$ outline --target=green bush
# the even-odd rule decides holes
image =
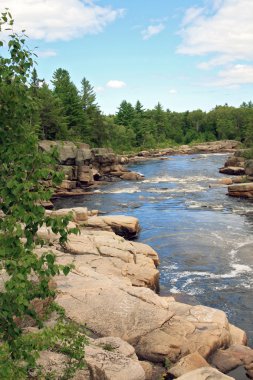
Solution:
[[[20,35],[12,31],[13,21],[11,14],[7,10],[0,15],[0,33],[5,35],[6,29],[10,31],[7,46],[8,53],[4,56],[0,55],[0,153],[1,160],[0,171],[0,209],[3,214],[0,219],[0,270],[5,281],[0,292],[0,378],[7,380],[16,379],[26,379],[31,368],[35,368],[39,350],[47,347],[50,333],[46,330],[36,336],[24,335],[21,323],[31,317],[40,329],[44,325],[41,318],[36,312],[33,301],[38,300],[42,301],[55,297],[55,292],[50,287],[50,281],[52,277],[62,272],[67,276],[71,267],[57,265],[54,255],[50,251],[39,256],[33,251],[36,247],[44,245],[44,241],[37,238],[37,231],[43,225],[50,227],[53,232],[60,235],[59,243],[63,243],[67,240],[68,232],[78,232],[67,228],[71,217],[53,219],[47,216],[40,202],[49,200],[53,190],[47,187],[49,182],[53,187],[62,181],[62,176],[54,171],[55,156],[42,153],[38,148],[37,126],[31,122],[34,108],[34,103],[28,90],[28,81],[34,64],[33,55],[26,45],[26,38],[24,34]],[[53,338],[62,342],[63,346],[66,339],[64,332],[69,333],[69,324],[60,325],[52,331]],[[73,334],[69,344],[74,349],[78,335]],[[4,41],[0,38],[0,48],[4,47]]]

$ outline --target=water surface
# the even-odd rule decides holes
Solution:
[[[247,331],[251,344],[253,343],[253,297],[252,293],[253,281],[253,202],[227,197],[227,186],[217,185],[217,179],[225,177],[218,173],[218,168],[223,166],[226,156],[222,154],[200,154],[185,156],[172,156],[165,160],[146,161],[129,168],[145,175],[144,181],[111,183],[102,187],[92,195],[70,199],[56,200],[56,207],[86,206],[90,209],[98,209],[103,212],[113,214],[125,214],[134,216],[139,219],[142,229],[138,240],[152,246],[159,254],[161,262],[160,269],[161,294],[180,293],[190,302],[199,303],[224,310],[227,314],[231,322]]]

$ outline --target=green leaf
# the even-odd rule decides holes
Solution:
[[[69,266],[65,266],[63,269],[63,272],[66,277],[69,273],[71,269]]]

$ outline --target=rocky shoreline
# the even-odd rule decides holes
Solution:
[[[88,211],[85,207],[45,212],[53,215],[64,215],[71,211],[73,216],[71,226],[80,228],[80,235],[70,235],[68,242],[64,247],[57,243],[58,237],[49,229],[44,227],[40,229],[39,236],[45,240],[56,255],[58,264],[73,264],[74,268],[68,276],[59,276],[56,281],[58,292],[56,302],[65,309],[67,318],[87,328],[93,335],[85,355],[88,368],[77,373],[74,380],[143,380],[178,379],[182,380],[233,379],[225,374],[236,368],[244,366],[247,376],[253,379],[253,350],[246,346],[247,338],[244,331],[230,324],[225,313],[219,310],[199,305],[189,305],[178,301],[173,297],[159,297],[159,258],[156,252],[149,246],[129,240],[139,233],[140,228],[138,219],[124,216],[99,216],[97,210]],[[122,180],[142,180],[141,174],[129,171],[124,165],[144,160],[163,159],[167,156],[177,154],[218,153],[236,153],[226,163],[222,172],[233,177],[221,179],[220,183],[228,185],[231,189],[245,188],[245,193],[250,191],[245,183],[241,183],[249,166],[238,154],[239,143],[227,141],[202,144],[193,147],[185,146],[175,149],[166,149],[147,152],[141,152],[137,155],[118,156],[108,149],[91,149],[85,144],[76,145],[68,142],[57,142],[53,143],[59,150],[59,170],[64,170],[65,178],[61,187],[57,189],[55,196],[70,196],[84,194],[98,185],[109,181]],[[40,358],[40,363],[47,372],[53,366],[60,375],[64,356],[54,352],[43,352]],[[42,142],[41,149],[49,150],[52,146],[52,142]],[[232,168],[240,167],[240,172]],[[110,347],[109,351],[104,347]]]
[[[235,197],[253,199],[253,159],[246,160],[243,155],[244,151],[238,149],[233,155],[228,158],[223,167],[219,169],[220,173],[232,176],[229,180],[227,177],[228,183],[227,181],[228,187],[228,195]]]
[[[126,165],[145,160],[156,159],[164,159],[168,156],[177,154],[180,155],[204,153],[231,153],[236,151],[241,146],[239,142],[230,140],[204,143],[191,146],[185,145],[175,148],[160,149],[147,151],[142,151],[137,154],[119,155],[115,154],[111,149],[105,148],[95,148],[91,149],[87,144],[64,141],[54,141],[44,140],[39,143],[40,150],[48,152],[55,148],[58,152],[58,170],[64,172],[65,178],[60,186],[54,191],[54,198],[63,197],[68,197],[84,195],[105,183],[123,180],[131,181],[142,180],[143,176],[139,173],[133,172],[128,169]],[[53,206],[48,205],[49,208]]]
[[[134,173],[127,169],[124,165],[128,164],[129,160],[125,157],[117,155],[110,149],[106,148],[95,148],[91,149],[87,144],[81,143],[77,144],[69,141],[54,141],[44,140],[39,142],[39,147],[42,151],[49,152],[53,149],[56,149],[58,153],[58,170],[64,173],[65,178],[59,187],[54,190],[54,198],[60,197],[79,196],[87,193],[87,191],[91,190],[104,183],[122,180],[139,180],[143,177],[138,173]]]
[[[61,275],[56,278],[57,295],[56,302],[65,309],[67,318],[90,331],[92,335],[85,350],[86,369],[77,371],[74,380],[159,380],[178,379],[183,380],[234,379],[228,375],[234,368],[243,368],[248,377],[253,379],[253,350],[247,346],[247,338],[244,331],[229,323],[226,315],[223,311],[200,305],[192,305],[181,302],[171,296],[159,296],[159,256],[150,246],[130,240],[140,232],[140,225],[136,218],[124,216],[99,216],[97,210],[88,210],[84,206],[70,209],[46,210],[51,216],[63,216],[71,212],[73,218],[68,227],[77,227],[81,230],[79,235],[69,235],[68,242],[64,245],[59,244],[59,236],[53,233],[51,229],[44,226],[38,231],[38,237],[47,242],[45,246],[37,249],[38,255],[49,250],[55,254],[57,263],[64,265],[73,263],[73,268],[67,277]],[[171,154],[215,153],[235,152],[239,144],[231,141],[198,145],[194,147],[183,147],[176,151],[164,150],[131,157],[116,156],[109,150],[90,149],[83,144],[78,147],[74,144],[66,142],[41,142],[40,148],[46,151],[59,145],[59,169],[67,173],[63,184],[56,192],[56,196],[82,194],[95,185],[105,181],[130,179],[141,180],[141,175],[129,171],[122,165],[144,159],[161,159]],[[60,379],[67,357],[57,352],[43,351],[38,362],[43,367],[45,373],[54,370]],[[235,164],[244,169],[246,174],[252,169],[251,164],[245,162],[235,154],[224,166],[229,169]],[[231,186],[249,186],[241,182],[244,176],[237,176],[221,179],[219,183]],[[56,322],[54,314],[48,322],[51,326]],[[38,303],[38,313],[44,306]],[[36,331],[35,327],[28,327],[28,331]]]
[[[39,236],[47,241],[57,258],[59,264],[74,264],[74,268],[68,276],[60,276],[56,279],[58,291],[57,302],[64,308],[69,319],[87,328],[95,334],[96,339],[91,339],[86,351],[87,370],[77,373],[75,379],[94,380],[128,380],[193,379],[205,380],[209,378],[216,379],[233,379],[223,374],[239,366],[245,366],[248,376],[253,379],[253,351],[246,346],[247,340],[245,332],[229,323],[224,312],[200,305],[194,306],[178,302],[172,297],[162,297],[157,294],[159,287],[158,255],[152,248],[144,244],[124,239],[138,232],[140,227],[137,218],[122,216],[98,217],[95,211],[90,212],[85,208],[74,208],[69,210],[46,211],[52,215],[63,215],[71,211],[73,215],[72,227],[77,225],[80,229],[80,235],[70,235],[68,242],[64,247],[60,246],[56,235],[48,228],[42,227],[39,232]],[[45,369],[53,365],[60,369],[64,357],[58,357],[56,353],[44,352],[40,359]],[[110,345],[110,351],[104,349]]]
[[[231,140],[224,140],[222,141],[218,141],[202,143],[197,144],[193,145],[182,145],[175,148],[155,149],[148,151],[142,151],[135,155],[130,155],[132,154],[126,156],[131,163],[145,160],[161,158],[165,156],[176,155],[201,154],[216,153],[232,153],[236,152],[239,148],[241,144],[237,141]]]

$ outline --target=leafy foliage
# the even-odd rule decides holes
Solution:
[[[54,172],[55,157],[41,152],[38,148],[37,127],[34,123],[34,113],[37,109],[28,84],[34,64],[33,55],[26,45],[26,38],[15,33],[11,30],[6,49],[2,40],[0,46],[5,52],[6,56],[0,56],[0,147],[0,209],[2,213],[0,220],[0,255],[1,275],[4,281],[0,293],[0,339],[2,343],[0,347],[0,366],[2,373],[0,377],[5,379],[26,378],[28,371],[35,366],[39,347],[37,338],[33,340],[23,335],[22,322],[31,317],[40,328],[44,324],[36,311],[35,300],[43,301],[54,297],[54,292],[50,287],[50,279],[62,271],[66,276],[71,267],[57,265],[54,254],[47,252],[39,256],[35,254],[34,249],[38,246],[43,246],[44,242],[37,237],[38,229],[44,225],[51,228],[53,232],[60,235],[60,243],[65,243],[69,232],[74,232],[67,227],[72,216],[61,218],[51,218],[47,216],[40,202],[49,200],[52,194],[49,184],[53,186],[59,184],[62,180],[62,175]],[[13,27],[13,19],[7,9],[0,17],[0,33]],[[58,336],[56,330],[53,336]],[[36,78],[33,76],[34,84]]]

